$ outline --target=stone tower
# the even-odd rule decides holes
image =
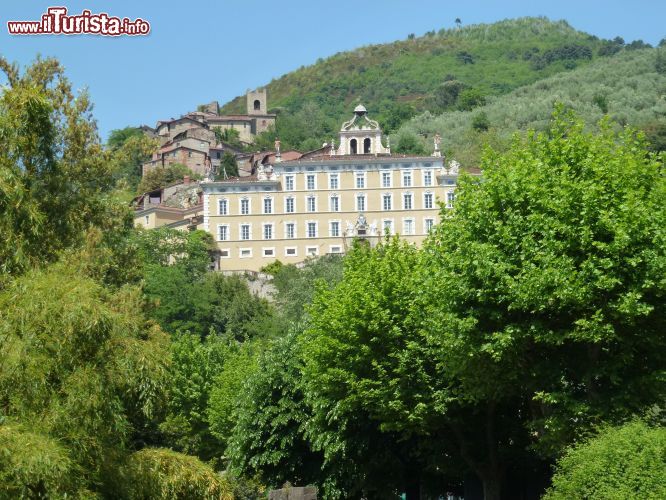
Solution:
[[[252,91],[248,91],[246,95],[247,103],[247,115],[267,115],[267,95],[265,89],[259,89]]]

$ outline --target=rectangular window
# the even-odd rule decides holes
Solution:
[[[340,222],[338,221],[331,221],[330,224],[330,236],[333,237],[339,237],[340,235]]]
[[[263,213],[266,214],[271,214],[273,210],[273,202],[272,198],[265,198],[263,201]]]
[[[315,247],[306,247],[306,254],[309,256],[317,256],[319,252],[319,251],[318,247],[314,246]]]
[[[295,256],[297,255],[297,251],[296,247],[287,247],[289,248],[285,248],[285,255],[288,256]]]
[[[391,186],[391,172],[382,172],[382,187],[386,188],[390,188]]]
[[[316,188],[315,175],[313,174],[308,174],[306,177],[306,189],[311,190],[317,189]]]
[[[242,225],[241,226],[241,232],[240,230],[241,236],[240,240],[250,240],[251,236],[250,231],[250,225],[248,224],[244,224]]]
[[[430,218],[426,218],[424,221],[424,225],[425,233],[429,233],[432,229],[434,225],[434,219]]]
[[[228,225],[218,225],[218,240],[221,241],[225,241],[229,239],[229,229]]]
[[[433,207],[433,194],[431,193],[425,193],[424,196],[424,208],[427,209],[432,209]]]
[[[293,191],[294,189],[294,176],[292,175],[289,175],[285,176],[285,190],[288,191]]]
[[[315,222],[308,222],[307,225],[307,237],[309,238],[313,238],[317,237],[317,223]]]
[[[331,190],[335,190],[339,189],[339,177],[337,173],[335,174],[329,174],[329,187]]]
[[[247,258],[252,257],[252,249],[247,248],[244,248],[240,249],[240,257],[243,258]]]
[[[404,194],[403,195],[403,209],[406,210],[411,210],[412,208],[412,198],[413,198],[411,193],[406,193]]]
[[[383,197],[383,201],[382,206],[384,211],[387,211],[392,209],[392,198],[390,194],[384,194]]]
[[[291,222],[290,223],[286,223],[285,228],[285,237],[288,239],[294,239],[296,236],[296,230],[295,223]]]
[[[330,211],[334,212],[338,212],[340,210],[340,206],[339,197],[335,196],[334,196],[330,198]]]
[[[223,258],[229,258],[231,257],[230,250],[228,249],[224,249],[220,250],[220,257]]]
[[[338,254],[341,253],[341,247],[337,245],[333,246],[330,246],[330,253],[334,254]]]
[[[426,169],[423,173],[423,185],[427,187],[432,185],[432,171]]]
[[[248,215],[250,212],[250,206],[249,199],[242,199],[241,202],[241,215]]]
[[[452,208],[454,200],[455,200],[455,196],[454,192],[450,191],[447,193],[446,200],[446,207],[448,208]]]
[[[226,199],[222,199],[218,200],[218,215],[228,215],[228,200]]]
[[[275,249],[273,248],[264,248],[263,250],[262,248],[263,257],[274,257],[275,253]]]
[[[356,173],[356,189],[365,189],[365,174],[363,173]]]
[[[316,198],[313,196],[311,196],[307,198],[307,211],[310,212],[315,212],[316,210]]]
[[[271,224],[264,224],[263,227],[263,239],[265,240],[269,240],[273,239],[273,225]]]
[[[402,176],[402,186],[405,187],[411,187],[412,185],[412,172],[410,171],[403,171]]]
[[[150,223],[150,216],[146,215],[144,218],[144,224],[147,225]]]
[[[414,223],[413,219],[407,219],[403,221],[403,231],[404,235],[413,235],[414,233]]]
[[[384,233],[393,234],[393,220],[384,220],[383,223],[383,227]]]
[[[356,210],[360,212],[364,212],[366,210],[365,195],[357,195],[356,198]]]
[[[294,198],[288,197],[290,198],[286,198],[285,203],[285,212],[288,213],[294,213],[295,209],[295,202]]]

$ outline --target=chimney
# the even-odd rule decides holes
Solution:
[[[189,185],[190,183],[190,177],[189,175],[185,175],[183,179],[185,185]]]

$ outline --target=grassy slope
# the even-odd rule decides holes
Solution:
[[[382,120],[383,114],[398,101],[411,104],[417,112],[432,108],[429,98],[434,90],[450,75],[469,86],[479,89],[488,96],[501,95],[519,87],[571,68],[571,62],[557,61],[540,69],[534,69],[531,62],[523,58],[526,51],[536,47],[542,53],[549,49],[574,44],[589,47],[595,56],[603,41],[589,35],[575,30],[564,21],[552,22],[544,18],[523,18],[486,25],[473,25],[457,29],[443,30],[410,40],[399,41],[388,44],[367,46],[350,52],[343,52],[273,80],[267,85],[270,108],[282,110],[286,115],[294,115],[306,104],[316,103],[326,124],[322,133],[334,132],[358,102],[363,102],[374,117]],[[223,113],[245,112],[244,98],[239,97],[226,104],[222,109]],[[461,51],[473,55],[474,64],[465,64],[457,56]],[[589,63],[588,59],[579,59],[574,62],[579,66]],[[327,135],[317,139],[331,139]]]
[[[657,49],[645,49],[635,51],[624,51],[610,58],[602,58],[591,64],[573,71],[562,73],[518,89],[507,95],[496,98],[484,106],[468,112],[450,112],[435,116],[425,113],[414,118],[402,126],[397,135],[409,133],[430,137],[437,131],[442,135],[442,148],[465,165],[474,165],[479,161],[483,142],[501,148],[507,145],[515,130],[544,129],[548,122],[555,102],[560,102],[573,109],[589,124],[596,124],[604,114],[596,101],[600,95],[606,99],[608,115],[621,125],[628,124],[637,127],[642,127],[649,123],[666,120],[666,74],[658,74],[655,68]],[[488,132],[480,133],[472,130],[472,121],[481,111],[487,115],[491,127]]]

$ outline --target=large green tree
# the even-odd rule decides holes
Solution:
[[[54,59],[38,59],[21,74],[17,65],[0,58],[0,68],[5,74],[8,85],[2,88],[0,96],[0,212],[0,273],[14,274],[40,262],[53,261],[62,249],[82,243],[86,229],[101,223],[106,217],[106,193],[113,182],[100,145],[95,122],[90,115],[92,106],[86,92],[74,94],[60,64]]]
[[[360,244],[346,257],[343,280],[332,288],[320,287],[309,310],[309,324],[303,336],[304,383],[306,398],[313,414],[306,427],[312,448],[323,451],[326,466],[335,473],[323,484],[330,497],[362,495],[379,498],[393,498],[401,491],[406,491],[408,498],[419,498],[422,479],[428,467],[423,441],[415,430],[427,409],[429,386],[423,364],[428,364],[427,355],[422,354],[418,332],[410,314],[415,288],[413,280],[418,264],[418,253],[415,247],[393,238],[372,249]]]
[[[549,131],[516,139],[508,153],[499,155],[488,152],[483,162],[483,180],[462,176],[453,210],[442,209],[442,221],[426,245],[415,309],[422,314],[424,341],[437,366],[437,385],[426,407],[433,417],[440,416],[458,441],[459,454],[483,481],[486,499],[499,499],[502,479],[509,466],[529,458],[531,449],[550,459],[576,436],[598,422],[619,420],[664,397],[663,367],[666,360],[666,300],[666,180],[663,160],[648,153],[644,142],[630,130],[614,133],[610,123],[602,122],[599,134],[586,133],[580,120],[559,108]]]

